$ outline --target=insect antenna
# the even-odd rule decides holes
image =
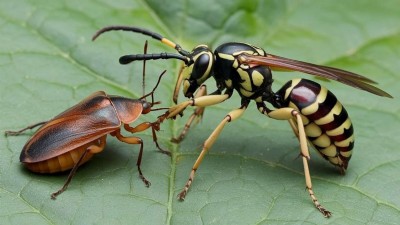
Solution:
[[[160,108],[151,109],[151,111],[155,111],[166,110],[171,109],[167,107],[162,107]],[[153,104],[158,104],[161,102],[156,102]]]
[[[145,95],[145,76],[146,72],[145,74],[146,68],[146,59],[144,59],[143,62],[142,77],[142,94]],[[148,45],[148,41],[146,39],[144,46],[144,54],[147,54]]]
[[[178,59],[184,62],[186,63],[184,64],[189,64],[192,60],[191,58],[172,53],[159,53],[155,54],[137,54],[127,55],[121,56],[119,60],[120,64],[128,64],[134,61],[150,60],[167,59],[171,59],[173,58]]]
[[[154,104],[158,104],[162,103],[158,101],[156,103],[154,100],[154,93],[158,86],[160,82],[162,77],[166,72],[166,70],[165,70],[161,73],[155,86],[151,92],[147,94],[145,94],[145,84],[146,66],[146,59],[143,60],[142,79],[142,87],[143,95],[140,99],[146,100],[146,97],[151,96],[151,106],[156,105]],[[144,46],[144,55],[148,54],[147,53],[148,46],[148,42],[146,39]]]
[[[154,93],[157,88],[159,85],[162,77],[166,72],[166,70],[164,70],[160,75],[157,82],[155,86],[151,92],[141,97],[140,99],[144,99],[149,96],[151,96],[152,99],[151,104],[152,106],[159,103],[160,102],[154,102]]]
[[[100,35],[106,32],[118,30],[134,32],[135,33],[140,33],[144,35],[152,37],[154,39],[158,40],[164,44],[173,48],[181,55],[166,53],[157,54],[133,55],[135,59],[130,61],[138,60],[153,59],[158,59],[177,58],[182,60],[186,62],[191,60],[190,59],[190,53],[182,48],[179,44],[177,44],[170,40],[165,38],[161,35],[159,34],[142,28],[125,26],[109,26],[101,29],[96,32],[92,38],[92,41],[96,40]]]
[[[179,52],[182,55],[186,56],[190,54],[190,53],[182,49],[180,45],[173,42],[165,38],[161,35],[157,33],[141,28],[136,27],[120,26],[109,26],[103,28],[96,32],[94,36],[92,38],[93,41],[97,39],[100,35],[106,32],[111,31],[118,30],[135,32],[136,33],[140,33],[153,38],[173,48]]]
[[[128,31],[136,33],[140,33],[144,35],[152,37],[154,39],[158,40],[162,43],[175,49],[179,54],[169,53],[165,53],[147,54],[147,52],[144,54],[138,54],[126,55],[122,56],[119,60],[120,64],[128,64],[134,61],[156,60],[161,59],[178,59],[183,61],[187,65],[192,63],[193,61],[191,54],[187,51],[183,49],[180,45],[173,42],[159,34],[142,28],[125,26],[109,26],[101,29],[96,32],[92,37],[92,41],[96,40],[99,36],[106,32],[122,30],[123,31]]]

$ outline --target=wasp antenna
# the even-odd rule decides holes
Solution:
[[[100,35],[106,32],[118,30],[126,31],[130,31],[136,33],[140,33],[153,38],[154,39],[158,40],[163,43],[173,48],[177,51],[182,55],[184,56],[188,56],[191,54],[190,53],[182,49],[182,47],[178,44],[177,44],[170,40],[165,38],[161,35],[157,33],[141,28],[130,26],[109,26],[101,29],[96,32],[92,38],[92,41],[96,40]]]
[[[187,57],[172,53],[159,53],[155,54],[142,54],[126,55],[122,56],[119,60],[120,64],[128,64],[134,61],[151,60],[165,59],[169,59],[173,58],[181,60],[187,64],[191,61],[188,57]]]
[[[162,41],[163,37],[159,34],[148,30],[136,27],[122,26],[107,26],[97,31],[92,38],[93,41],[102,34],[106,32],[118,30],[135,32],[136,33],[140,33],[153,38],[157,40]],[[176,43],[175,45],[172,41],[171,43],[173,43],[171,47],[175,48]]]

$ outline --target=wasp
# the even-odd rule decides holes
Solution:
[[[254,100],[260,113],[271,118],[281,120],[288,120],[291,127],[299,140],[300,146],[300,154],[303,160],[306,188],[316,208],[326,217],[330,217],[331,213],[320,204],[313,191],[308,164],[309,157],[308,142],[314,147],[321,156],[340,169],[341,173],[344,174],[352,154],[354,143],[354,132],[352,123],[345,109],[332,92],[313,81],[306,79],[294,79],[289,81],[279,90],[274,92],[271,87],[273,82],[272,71],[276,70],[297,71],[338,81],[345,84],[371,93],[380,96],[392,98],[390,94],[374,86],[376,82],[358,74],[339,69],[286,58],[271,54],[260,48],[250,44],[235,42],[223,43],[213,51],[206,45],[202,44],[197,46],[190,52],[185,50],[179,45],[157,33],[142,28],[123,26],[109,26],[100,30],[93,36],[93,40],[105,32],[119,30],[140,33],[153,38],[175,49],[178,53],[137,54],[125,55],[118,59],[122,65],[141,60],[176,59],[184,61],[173,94],[173,99],[176,105],[170,108],[168,118],[174,117],[182,112],[189,106],[197,107],[179,136],[175,141],[179,142],[186,134],[194,117],[202,115],[205,107],[223,102],[232,96],[234,90],[240,95],[241,101],[240,107],[228,113],[204,143],[203,148],[192,168],[188,180],[183,189],[178,195],[178,199],[183,201],[194,179],[196,172],[204,157],[218,137],[226,124],[239,118],[248,107],[249,103]],[[206,87],[203,83],[211,77],[215,78],[217,89],[213,93],[207,95]],[[177,105],[177,96],[182,85],[184,97],[191,98]],[[276,109],[270,109],[266,103],[270,104]]]
[[[18,135],[27,130],[41,126],[26,143],[23,148],[20,155],[20,160],[26,168],[33,172],[37,173],[48,174],[66,171],[70,171],[67,179],[62,187],[57,191],[51,194],[51,198],[54,199],[60,194],[66,190],[76,172],[78,167],[90,160],[94,155],[103,151],[105,147],[107,134],[116,137],[119,141],[131,144],[139,144],[140,148],[136,165],[137,165],[139,176],[146,186],[149,187],[150,183],[144,176],[141,170],[141,164],[143,152],[143,142],[141,138],[133,136],[127,137],[121,134],[122,126],[127,131],[131,133],[137,133],[151,128],[153,140],[161,153],[170,154],[169,151],[162,149],[157,142],[156,132],[160,130],[160,124],[165,120],[166,115],[159,116],[155,122],[143,122],[132,128],[129,124],[135,122],[142,114],[146,114],[159,109],[152,109],[154,105],[160,103],[154,101],[154,93],[166,71],[159,76],[157,83],[151,92],[137,99],[133,99],[120,96],[109,95],[102,91],[98,91],[92,94],[73,106],[48,121],[40,122],[17,131],[6,131],[5,135]],[[151,103],[145,99],[151,95]],[[143,67],[143,77],[145,74],[145,61]],[[144,49],[147,50],[147,41]]]

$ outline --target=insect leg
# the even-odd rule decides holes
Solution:
[[[290,126],[291,126],[292,129],[297,138],[299,138],[299,132],[296,126],[296,124],[293,119],[289,119],[288,121]]]
[[[184,75],[183,77],[183,73],[182,73],[185,66],[185,65],[182,61],[180,68],[178,78],[176,82],[173,94],[173,101],[176,105],[177,103],[179,92],[182,82]]]
[[[201,119],[204,113],[205,108],[203,107],[198,106],[191,115],[186,123],[184,127],[180,133],[177,138],[173,138],[170,140],[174,143],[179,143],[183,140],[190,128],[190,127],[197,117],[198,120],[197,121]],[[201,85],[195,96],[195,99],[200,97],[203,96],[207,95],[207,92],[206,85]]]
[[[8,136],[8,135],[12,136],[16,136],[20,134],[29,129],[32,129],[38,126],[40,126],[46,123],[48,121],[44,121],[28,126],[27,127],[17,131],[5,131],[5,135]]]
[[[299,141],[300,141],[299,132],[298,128],[297,127],[296,123],[293,119],[289,119],[288,121],[290,126],[291,127],[293,132],[296,136]],[[303,154],[304,153],[300,152],[299,156],[303,156]],[[308,159],[310,159],[310,156],[308,156]]]
[[[245,105],[240,108],[232,111],[225,116],[225,117],[220,123],[214,130],[204,143],[203,146],[202,150],[196,161],[193,166],[188,180],[183,189],[178,195],[178,199],[182,201],[183,200],[184,200],[187,193],[194,179],[195,173],[200,165],[205,155],[212,146],[220,134],[225,125],[230,122],[237,119],[238,118],[243,114],[247,107],[247,105]]]
[[[86,150],[84,151],[79,159],[71,170],[69,174],[67,179],[62,188],[55,192],[51,194],[51,199],[55,200],[57,196],[66,190],[68,186],[76,172],[82,161],[85,157],[88,152],[95,154],[100,152],[104,149],[106,142],[106,135],[104,135],[104,136],[99,139],[98,138],[99,142],[98,145],[92,145],[86,148]]]
[[[187,107],[188,106],[192,106],[205,107],[221,103],[230,97],[228,94],[224,94],[220,95],[208,95],[195,98],[185,101],[177,105],[170,107],[170,108],[167,113],[167,119],[177,117],[175,116],[183,112]]]
[[[149,128],[152,128],[152,136],[157,148],[158,148],[161,153],[171,156],[171,152],[167,150],[162,149],[159,145],[157,139],[156,131],[159,131],[160,129],[160,124],[164,119],[163,115],[162,117],[161,115],[160,118],[155,122],[144,122],[140,124],[135,127],[131,127],[127,124],[124,124],[124,128],[128,131],[132,133],[135,133],[143,131]]]
[[[297,128],[299,141],[300,143],[301,153],[303,160],[304,171],[306,184],[306,189],[307,189],[312,200],[315,206],[325,217],[331,217],[331,212],[327,210],[320,204],[315,195],[312,189],[311,175],[309,171],[308,160],[310,158],[308,149],[307,140],[301,115],[298,111],[292,108],[282,108],[273,110],[265,114],[272,118],[282,120],[291,120],[296,117],[297,123]],[[297,129],[294,125],[293,130]]]
[[[116,137],[119,140],[126,143],[131,144],[140,144],[140,149],[137,161],[137,166],[139,174],[139,176],[144,183],[146,187],[149,187],[151,184],[144,176],[142,172],[140,167],[143,153],[143,142],[141,138],[137,137],[123,137],[119,130],[112,132],[111,135]]]

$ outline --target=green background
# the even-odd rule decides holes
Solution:
[[[28,0],[4,1],[0,3],[0,131],[19,129],[33,123],[49,119],[98,89],[113,94],[136,98],[142,95],[141,80],[142,63],[134,63],[128,66],[119,65],[118,58],[124,54],[141,53],[146,38],[138,34],[118,32],[106,34],[93,43],[90,37],[101,27],[115,24],[145,27],[158,32],[189,50],[198,44],[205,43],[213,47],[228,41],[243,41],[259,46],[273,54],[354,71],[379,82],[379,87],[392,94],[394,99],[383,98],[334,82],[319,81],[337,95],[351,116],[355,128],[356,142],[353,156],[346,176],[341,176],[335,168],[312,151],[310,166],[315,193],[323,205],[334,214],[330,219],[325,219],[314,207],[306,191],[297,141],[286,122],[273,120],[259,114],[253,102],[242,118],[227,126],[203,162],[184,203],[177,201],[176,196],[185,183],[203,142],[226,113],[240,106],[240,100],[237,94],[224,103],[208,108],[201,123],[194,127],[181,145],[172,144],[168,140],[181,130],[191,110],[187,111],[184,118],[165,122],[159,134],[160,144],[173,152],[172,159],[157,152],[149,131],[138,134],[146,142],[142,170],[153,186],[146,188],[138,177],[136,163],[138,147],[119,142],[109,136],[106,150],[79,169],[68,190],[53,201],[49,195],[62,186],[67,175],[38,175],[26,171],[19,162],[20,151],[32,132],[16,137],[0,137],[0,224],[284,224],[397,224],[400,220],[400,161],[399,140],[400,16],[400,0],[374,1],[314,1],[310,0],[292,1],[196,1],[127,1],[102,0],[92,1],[70,0],[66,1]],[[152,87],[162,70],[168,70],[156,95],[165,108],[172,104],[172,93],[179,67],[177,60],[147,62],[147,91]],[[274,91],[288,80],[297,77],[311,77],[300,73],[275,73]],[[150,40],[149,52],[175,52],[169,48],[154,40]],[[153,121],[159,113],[140,117],[140,121]],[[215,83],[211,79],[207,82],[210,93],[215,90]]]

